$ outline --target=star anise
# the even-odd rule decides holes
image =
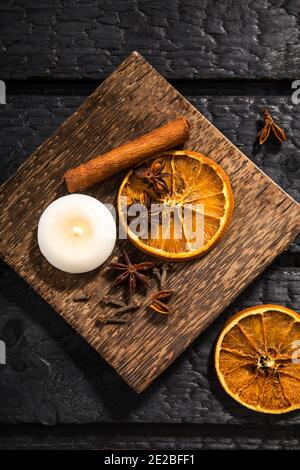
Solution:
[[[169,315],[174,313],[170,306],[167,303],[174,292],[170,290],[162,290],[153,295],[151,299],[151,303],[149,306],[151,309],[157,313],[163,314],[165,315]]]
[[[140,178],[147,182],[159,193],[167,192],[169,189],[164,177],[171,175],[169,173],[162,171],[164,170],[166,161],[164,160],[155,160],[145,168],[139,168],[135,170],[135,174]]]
[[[116,286],[128,280],[130,296],[133,297],[135,293],[137,282],[138,281],[146,286],[150,286],[150,282],[149,279],[143,272],[151,269],[155,266],[155,262],[143,262],[135,264],[131,263],[130,259],[126,250],[122,251],[123,258],[125,262],[113,262],[109,264],[110,267],[117,270],[117,271],[121,271],[121,274],[117,277],[112,286]]]
[[[281,143],[283,143],[286,139],[286,135],[284,132],[274,121],[267,109],[263,109],[262,114],[264,118],[264,126],[258,135],[259,143],[261,145],[265,143],[269,137],[270,136],[270,132],[272,132],[276,139]]]

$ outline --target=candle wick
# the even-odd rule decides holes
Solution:
[[[74,226],[72,230],[74,235],[75,236],[79,236],[83,234],[83,230],[78,226]]]

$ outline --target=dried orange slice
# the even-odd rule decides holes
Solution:
[[[186,150],[180,150],[161,155],[128,172],[121,185],[118,196],[118,209],[121,223],[125,229],[128,236],[135,246],[148,254],[167,260],[180,261],[190,259],[204,254],[214,246],[221,238],[225,232],[231,219],[234,206],[233,194],[229,180],[223,169],[214,161],[197,152]],[[140,203],[147,207],[151,205],[151,218],[153,214],[153,204],[160,204],[166,211],[174,208],[174,213],[167,223],[162,218],[157,225],[154,232],[145,233],[137,233],[131,229],[127,218],[128,210],[132,205]],[[198,236],[197,221],[202,218],[202,239]],[[194,235],[190,235],[193,230],[188,230],[187,221],[194,230]],[[166,227],[169,231],[168,236],[165,235]],[[181,227],[178,232],[178,223]]]
[[[222,385],[227,393],[238,402],[251,409],[259,412],[277,414],[288,412],[300,408],[300,314],[283,306],[277,305],[258,305],[244,310],[236,314],[227,322],[218,339],[215,354],[215,365],[217,374]]]

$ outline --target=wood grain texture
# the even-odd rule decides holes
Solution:
[[[1,230],[0,250],[2,257],[86,339],[117,371],[136,392],[145,389],[221,312],[299,233],[300,217],[300,206],[265,175],[188,102],[177,92],[138,54],[133,53],[116,70],[54,134],[40,147],[2,188],[0,196]],[[79,306],[72,302],[72,296],[82,291],[107,293],[110,288],[110,281],[103,268],[83,275],[67,275],[52,268],[39,253],[36,241],[36,229],[39,216],[50,202],[66,193],[62,177],[68,168],[75,166],[128,140],[151,130],[180,115],[185,115],[191,123],[190,139],[184,147],[197,150],[216,160],[228,173],[234,190],[236,207],[233,221],[226,235],[213,251],[201,259],[176,266],[170,280],[177,293],[173,301],[177,315],[163,319],[151,316],[145,308],[136,313],[130,326],[107,326],[95,330],[94,323],[101,310],[98,296],[94,296],[90,302]],[[114,202],[122,174],[86,192],[106,202]]]

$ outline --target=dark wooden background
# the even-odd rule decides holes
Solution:
[[[94,1],[90,0],[26,0],[0,1],[0,78],[7,84],[7,105],[0,105],[0,181],[4,182],[32,152],[41,143],[68,117],[108,74],[133,50],[137,50],[227,136],[296,200],[300,201],[300,105],[292,105],[291,81],[300,78],[299,0],[233,1],[163,0]],[[300,311],[300,241],[296,241],[235,302],[146,392],[137,396],[81,338],[4,263],[0,263],[0,338],[7,343],[7,364],[0,366],[0,448],[141,448],[145,449],[230,448],[300,448],[300,412],[274,417],[259,415],[242,408],[225,395],[216,380],[212,364],[213,343],[225,319],[240,308],[263,302],[278,302]],[[288,132],[288,141],[281,147],[272,141],[260,149],[254,144],[262,106],[267,106]]]

